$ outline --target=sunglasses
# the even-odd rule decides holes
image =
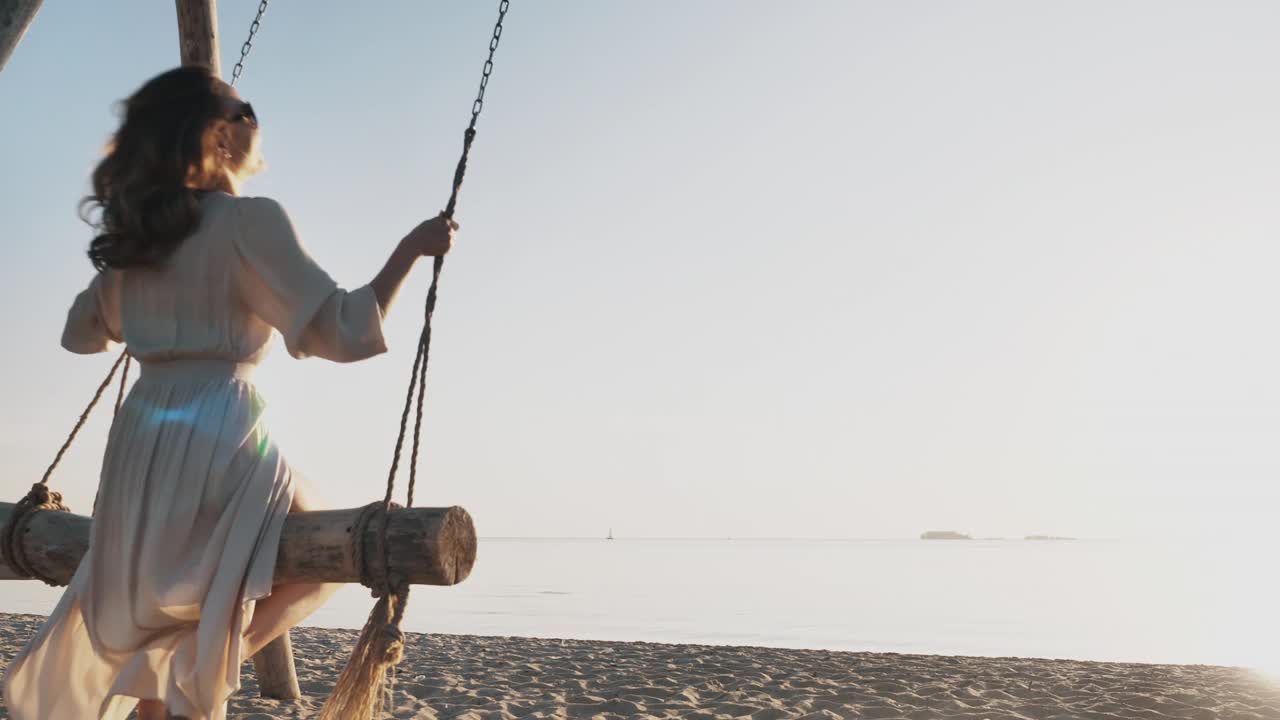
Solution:
[[[259,128],[258,119],[251,104],[247,102],[241,102],[237,110],[228,118],[233,122],[244,122],[254,129]]]

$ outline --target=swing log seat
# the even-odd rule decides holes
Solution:
[[[355,558],[357,544],[351,532],[363,508],[288,513],[279,543],[274,584],[313,583],[361,583],[361,567],[382,568],[382,558],[378,556],[380,517],[365,524],[363,543],[358,543],[364,558]],[[462,582],[470,573],[476,559],[477,541],[473,520],[465,509],[457,506],[445,508],[393,508],[389,515],[387,533],[387,559],[390,568],[410,583],[446,586]],[[62,584],[68,584],[89,545],[92,518],[67,512],[39,511],[29,518],[21,542],[26,556],[36,570]],[[0,580],[26,579],[0,560]],[[7,521],[15,505],[0,502],[0,527]]]

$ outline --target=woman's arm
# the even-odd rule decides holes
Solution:
[[[369,284],[350,291],[340,288],[330,275],[319,266],[302,245],[283,207],[268,198],[237,198],[236,203],[240,227],[234,242],[238,258],[235,274],[236,292],[254,314],[280,331],[290,354],[296,358],[318,356],[337,362],[355,362],[387,351],[382,332],[382,320],[418,256],[447,252],[452,243],[452,225],[441,217],[422,223],[399,242],[376,277]]]
[[[406,236],[397,245],[381,270],[370,283],[383,316],[388,312],[406,278],[421,255]]]
[[[370,283],[384,317],[403,283],[419,257],[444,255],[451,249],[454,238],[453,233],[458,227],[457,223],[438,216],[420,224],[400,241],[389,257],[382,269]]]
[[[109,270],[95,275],[86,289],[78,294],[68,312],[61,340],[62,346],[73,353],[84,354],[104,352],[111,349],[114,343],[122,342],[120,310],[120,279],[118,271]]]

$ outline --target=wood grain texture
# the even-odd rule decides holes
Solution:
[[[413,584],[452,585],[463,581],[471,572],[478,548],[473,519],[462,507],[443,508],[411,508],[392,510],[388,530],[388,554],[391,566]],[[289,513],[285,521],[275,567],[274,584],[360,581],[351,533],[359,508],[350,509]],[[66,585],[90,544],[91,518],[71,513],[42,511],[30,518],[23,541],[26,554],[36,569]],[[367,525],[364,544],[367,562],[378,562],[374,556],[379,523],[375,520]],[[0,561],[0,580],[23,579]],[[13,509],[12,503],[0,503],[0,523],[4,523]]]
[[[302,697],[295,666],[290,633],[285,634],[268,644],[252,657],[261,697],[282,700],[294,700]]]
[[[0,70],[2,70],[20,42],[29,26],[41,7],[43,0],[0,0]]]
[[[176,0],[177,18],[179,30],[181,65],[202,65],[211,69],[215,75],[220,75],[220,55],[218,45],[218,32],[216,10],[216,0]]]

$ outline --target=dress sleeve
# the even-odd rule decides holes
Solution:
[[[338,362],[351,362],[367,358],[387,351],[382,330],[382,313],[371,285],[366,285],[352,291],[342,289],[302,246],[284,209],[275,201],[264,198],[243,198],[236,201],[239,231],[235,236],[236,266],[233,270],[237,292],[250,310],[282,333],[289,354],[296,358],[315,356]]]
[[[110,350],[115,343],[123,342],[121,314],[121,279],[119,271],[109,270],[94,275],[87,288],[76,296],[68,313],[61,340],[62,347],[72,352],[82,354],[100,353]]]

